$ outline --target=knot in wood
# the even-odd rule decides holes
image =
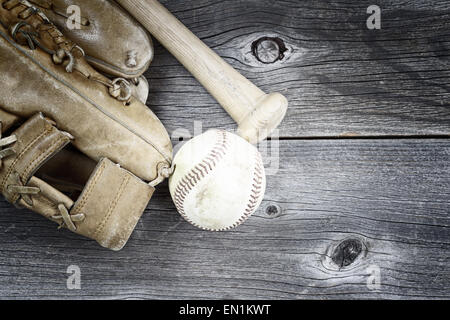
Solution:
[[[350,265],[360,256],[363,251],[363,245],[360,240],[356,239],[347,239],[340,243],[334,250],[331,256],[332,261],[341,268],[346,267]]]
[[[270,37],[263,37],[255,41],[252,45],[252,51],[254,56],[261,62],[267,64],[271,64],[283,59],[284,57],[284,53],[287,49],[284,43],[280,38]]]
[[[265,212],[268,216],[272,218],[277,217],[281,214],[281,208],[277,205],[273,205],[273,204],[266,207]]]

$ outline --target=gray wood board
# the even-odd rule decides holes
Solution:
[[[374,1],[333,1],[317,0],[295,1],[264,1],[258,0],[218,1],[212,0],[184,1],[164,0],[164,4],[196,34],[229,63],[267,92],[278,91],[286,95],[291,103],[286,120],[280,128],[279,136],[287,137],[379,136],[444,135],[450,134],[450,2],[446,0],[426,0],[404,1],[382,0],[375,2],[381,7],[382,30],[368,30],[366,24],[368,8]],[[157,44],[156,56],[147,76],[151,84],[151,94],[148,103],[171,132],[184,128],[180,135],[188,136],[194,133],[194,121],[202,122],[204,128],[235,128],[233,121],[215,101],[166,50]],[[252,43],[265,36],[283,39],[288,50],[283,60],[270,64],[262,64],[252,53]]]
[[[166,184],[159,188],[125,249],[117,254],[101,248],[95,242],[78,236],[66,230],[57,231],[55,224],[31,212],[15,209],[3,200],[0,201],[0,297],[5,298],[219,298],[272,299],[333,298],[450,298],[450,231],[450,141],[445,139],[359,140],[334,140],[280,141],[280,163],[276,166],[276,147],[265,157],[273,162],[265,164],[269,169],[267,194],[259,211],[245,224],[232,232],[213,233],[197,230],[182,219],[172,204]],[[362,253],[348,266],[336,265],[333,261],[335,248],[346,238],[361,243]],[[81,290],[66,289],[67,269],[70,264],[81,268]],[[379,289],[367,286],[370,270],[380,270],[381,285]]]

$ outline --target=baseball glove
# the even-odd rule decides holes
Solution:
[[[160,121],[141,101],[146,99],[144,94],[139,95],[134,85],[149,65],[153,56],[152,45],[144,30],[109,0],[79,1],[83,12],[89,12],[90,16],[82,15],[81,29],[70,31],[64,28],[65,7],[78,1],[51,0],[0,0],[0,191],[8,202],[34,211],[72,231],[95,240],[105,247],[119,251],[126,243],[153,194],[155,186],[168,177],[172,160],[172,147],[169,136]],[[61,31],[53,22],[61,26]]]

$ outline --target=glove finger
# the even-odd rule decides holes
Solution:
[[[47,17],[63,32],[65,36],[82,47],[86,54],[86,60],[96,69],[111,76],[129,79],[135,79],[142,75],[148,68],[153,59],[154,53],[153,44],[147,32],[127,13],[112,1],[104,0],[31,0],[30,2],[42,10]]]

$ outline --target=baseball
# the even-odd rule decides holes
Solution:
[[[266,179],[261,155],[255,147],[239,136],[222,130],[209,130],[186,143],[177,153],[174,159],[174,172],[169,181],[170,193],[179,213],[190,223],[199,228],[212,231],[223,231],[231,229],[239,225],[255,212],[261,203],[265,193]]]

